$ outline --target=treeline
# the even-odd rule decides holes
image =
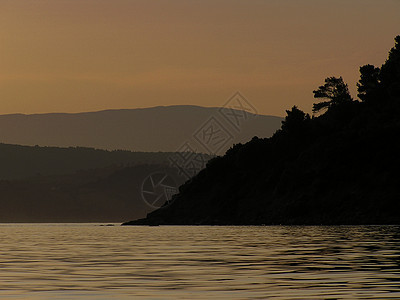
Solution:
[[[400,147],[398,141],[400,137],[400,36],[397,36],[387,59],[381,67],[367,65],[360,67],[360,79],[357,85],[358,100],[351,96],[347,85],[341,77],[330,77],[314,91],[314,96],[318,101],[313,106],[313,117],[294,106],[288,111],[281,128],[270,138],[262,139],[255,137],[248,143],[234,145],[224,156],[212,159],[204,170],[180,188],[180,192],[170,206],[157,210],[144,219],[126,223],[132,224],[400,224],[400,193],[398,186],[400,179]]]

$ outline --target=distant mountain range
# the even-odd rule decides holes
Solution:
[[[241,143],[249,141],[253,136],[270,137],[280,126],[282,118],[274,116],[256,115],[237,110],[222,109],[217,107],[209,108],[185,105],[179,106],[172,106],[137,109],[109,110],[96,112],[76,113],[20,114],[0,115],[0,142],[10,144],[68,147],[72,146],[89,147],[110,150],[122,149],[123,150],[156,152],[161,151],[177,151],[186,142],[190,140],[197,142],[195,147],[198,152],[209,152],[221,154],[235,143]],[[223,131],[226,142],[221,142],[218,149],[204,147],[199,139],[203,130]],[[213,130],[208,126],[214,126]]]

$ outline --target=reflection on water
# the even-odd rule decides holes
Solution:
[[[400,226],[373,226],[303,227],[299,226],[247,227],[176,226],[146,227],[108,227],[89,224],[1,224],[0,229],[0,297],[38,299],[50,298],[65,299],[77,298],[106,299],[142,298],[163,299],[188,298],[192,299],[219,298],[229,299],[268,298],[298,299],[351,298],[400,298]]]

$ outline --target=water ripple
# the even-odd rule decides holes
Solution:
[[[0,229],[0,297],[20,299],[113,299],[136,298],[169,299],[183,298],[198,299],[212,298],[217,299],[327,299],[350,298],[377,299],[400,299],[400,226],[345,226],[329,227],[321,226],[221,227],[211,226],[109,227],[92,224],[1,224]]]

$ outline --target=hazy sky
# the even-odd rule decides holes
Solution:
[[[187,104],[206,106],[221,106],[235,91],[241,91],[262,114],[285,115],[284,110],[296,105],[309,112],[313,101],[312,90],[322,84],[325,77],[342,75],[349,84],[354,96],[359,66],[368,63],[381,65],[387,57],[387,52],[394,44],[393,38],[400,33],[400,0],[347,0],[343,1],[307,0],[267,0],[263,1],[209,0],[194,1],[186,0],[145,1],[117,0],[0,0],[0,113],[75,112],[119,108],[132,108],[162,105]]]

